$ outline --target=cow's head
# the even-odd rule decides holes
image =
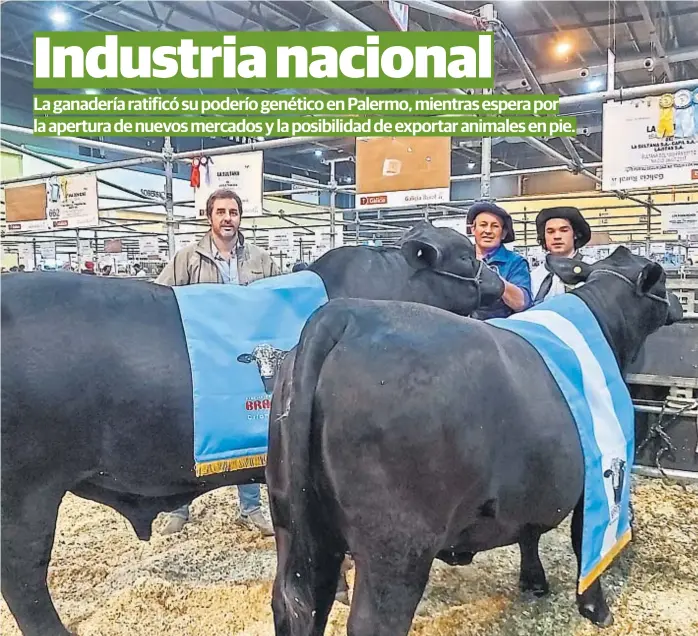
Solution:
[[[603,472],[604,478],[610,479],[614,494],[614,503],[616,506],[621,504],[623,489],[625,481],[625,475],[626,461],[619,458],[614,458],[610,467]]]
[[[572,292],[583,298],[592,309],[607,335],[611,335],[612,345],[622,351],[616,351],[622,365],[633,359],[648,336],[662,326],[672,324],[682,318],[683,312],[678,298],[667,290],[665,272],[660,265],[640,256],[635,255],[621,245],[608,257],[593,264],[588,264],[577,260],[548,255],[546,259],[549,270],[558,275],[563,282],[573,286],[583,282],[588,283]]]
[[[262,344],[255,347],[251,353],[240,354],[237,358],[238,362],[248,364],[256,361],[258,367],[259,373],[263,383],[265,392],[269,394],[273,393],[274,384],[277,373],[285,356],[288,352],[274,347],[268,344]]]
[[[489,306],[500,298],[504,290],[504,285],[499,276],[477,260],[474,246],[468,238],[451,228],[439,228],[425,221],[417,224],[404,235],[400,243],[401,252],[408,265],[416,271],[411,281],[418,291],[427,297],[416,300],[467,316],[480,306]]]

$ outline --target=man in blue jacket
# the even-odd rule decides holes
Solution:
[[[491,202],[483,201],[472,205],[468,212],[467,221],[471,225],[475,241],[477,258],[499,274],[505,284],[505,290],[502,298],[493,305],[479,310],[473,313],[473,318],[484,319],[507,317],[514,313],[523,311],[531,306],[532,300],[530,267],[523,257],[503,246],[515,240],[512,218],[503,208]]]

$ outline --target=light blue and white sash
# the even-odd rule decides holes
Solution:
[[[577,425],[583,451],[585,467],[582,561],[578,590],[581,594],[600,576],[631,538],[630,517],[630,474],[634,458],[634,412],[631,398],[613,353],[595,317],[584,302],[572,293],[550,299],[529,310],[506,319],[494,319],[486,322],[496,327],[516,333],[536,348],[562,391]]]
[[[193,385],[194,455],[196,475],[203,475],[265,466],[267,453],[271,387],[284,355],[298,343],[302,329],[310,315],[329,300],[322,279],[312,271],[306,271],[259,280],[247,286],[216,284],[202,284],[174,287],[187,345]]]

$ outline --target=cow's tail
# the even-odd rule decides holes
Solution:
[[[327,482],[321,476],[320,461],[312,461],[319,449],[319,431],[314,428],[313,411],[316,389],[324,361],[341,338],[350,320],[350,312],[342,301],[333,301],[315,314],[304,327],[297,349],[288,356],[276,385],[272,402],[267,479],[270,497],[270,505],[276,533],[277,555],[277,574],[274,587],[273,602],[277,634],[291,635],[313,633],[308,627],[315,620],[316,594],[322,588],[334,598],[332,575],[334,568],[334,585],[345,548],[333,521],[332,506],[320,503],[319,482]],[[328,568],[323,572],[322,564]]]

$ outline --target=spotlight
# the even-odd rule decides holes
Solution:
[[[572,48],[571,44],[567,41],[561,41],[556,44],[555,49],[556,54],[561,57],[565,56],[571,52]]]
[[[61,8],[55,7],[50,14],[50,18],[53,23],[57,26],[61,26],[66,25],[69,21],[69,16]]]

